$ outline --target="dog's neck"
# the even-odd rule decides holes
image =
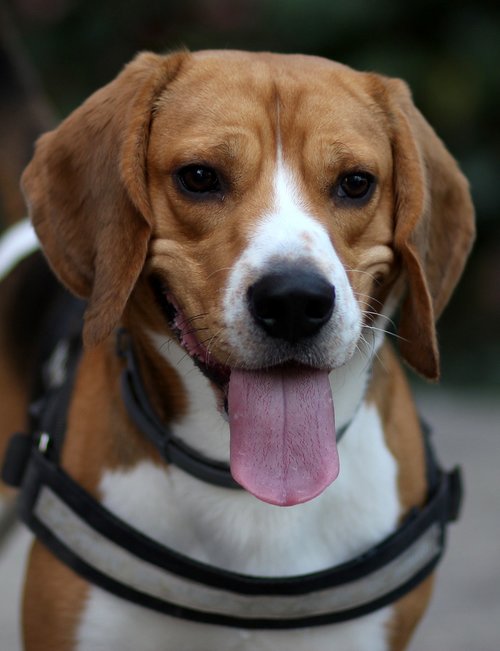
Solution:
[[[150,338],[157,352],[179,375],[183,384],[187,401],[187,408],[182,417],[174,418],[170,426],[177,437],[199,452],[215,460],[229,462],[229,428],[227,419],[218,407],[215,393],[208,379],[197,369],[188,355],[176,342],[163,335],[151,333]],[[361,343],[348,364],[331,372],[329,376],[335,409],[335,417],[337,430],[348,428],[362,402],[366,392],[370,377],[373,358],[381,342],[377,340],[370,345]]]

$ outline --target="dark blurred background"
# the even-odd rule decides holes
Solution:
[[[146,1],[142,0],[2,0],[0,8],[0,221],[3,227],[26,214],[17,186],[20,172],[29,159],[35,137],[66,115],[96,88],[109,81],[138,50],[149,49],[160,52],[185,46],[191,49],[212,48],[233,48],[316,54],[336,59],[357,68],[405,78],[413,90],[415,101],[459,161],[471,183],[478,216],[478,241],[462,283],[439,325],[444,384],[480,388],[500,387],[500,132],[498,128],[500,105],[500,3],[495,1],[461,0],[224,0]]]

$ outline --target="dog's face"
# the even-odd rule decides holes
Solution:
[[[181,321],[203,338],[207,361],[253,370],[290,361],[330,370],[344,364],[351,357],[359,341],[363,323],[371,322],[396,268],[393,240],[392,152],[386,117],[373,109],[373,101],[359,74],[312,59],[252,58],[242,56],[220,60],[218,56],[203,55],[191,62],[157,101],[148,154],[148,177],[154,221],[150,265],[160,273],[183,315]],[[165,250],[174,264],[165,263]]]
[[[399,330],[403,357],[421,373],[433,379],[439,373],[434,325],[460,275],[473,236],[472,211],[466,183],[449,154],[414,107],[404,84],[311,57],[206,52],[158,57],[143,54],[112,83],[92,97],[57,130],[43,138],[24,179],[35,225],[54,269],[73,291],[90,299],[85,332],[87,340],[96,342],[110,333],[128,306],[151,301],[150,310],[161,311],[165,332],[172,332],[211,380],[229,410],[236,468],[243,449],[256,447],[257,412],[268,411],[270,420],[289,421],[314,431],[310,438],[323,441],[305,445],[311,461],[299,468],[299,475],[320,468],[307,498],[333,479],[337,470],[332,429],[324,424],[333,420],[327,392],[328,373],[346,364],[375,326],[381,314],[389,315],[405,293]],[[259,475],[257,459],[250,469],[235,470],[237,475]],[[283,488],[265,487],[271,495]],[[269,433],[264,426],[261,444]],[[329,470],[321,459],[330,458]]]

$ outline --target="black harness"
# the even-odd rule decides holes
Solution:
[[[31,434],[16,434],[11,439],[3,469],[4,482],[20,488],[19,513],[21,518],[48,549],[85,579],[118,596],[140,605],[172,616],[194,621],[250,629],[286,629],[342,622],[372,612],[397,600],[425,579],[433,570],[443,554],[447,524],[457,518],[461,500],[461,480],[458,468],[447,474],[438,467],[425,427],[429,492],[426,504],[411,511],[395,532],[365,553],[346,563],[307,575],[269,578],[231,572],[196,561],[146,536],[105,508],[71,478],[58,464],[66,427],[66,416],[73,389],[73,382],[81,351],[80,331],[83,303],[66,296],[65,309],[69,314],[67,336],[58,342],[43,366],[42,396],[33,402]],[[226,464],[209,459],[186,445],[169,431],[154,412],[142,383],[130,340],[125,332],[118,336],[118,353],[125,361],[122,377],[122,397],[131,419],[160,451],[166,460],[201,480],[225,488],[238,489]]]

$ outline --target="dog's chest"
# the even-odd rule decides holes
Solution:
[[[317,571],[353,558],[386,536],[395,527],[399,509],[396,481],[396,464],[385,444],[380,421],[375,406],[363,405],[340,446],[342,464],[340,477],[323,495],[309,503],[285,509],[264,504],[247,494],[208,486],[174,468],[167,472],[149,463],[143,462],[130,471],[107,473],[102,480],[103,501],[107,507],[147,534],[193,558],[229,570],[265,576],[292,575]],[[78,630],[78,651],[114,650],[168,651],[291,650],[383,651],[387,648],[386,629],[390,608],[347,623],[304,630],[248,631],[194,623],[154,613],[120,600],[92,587]]]

